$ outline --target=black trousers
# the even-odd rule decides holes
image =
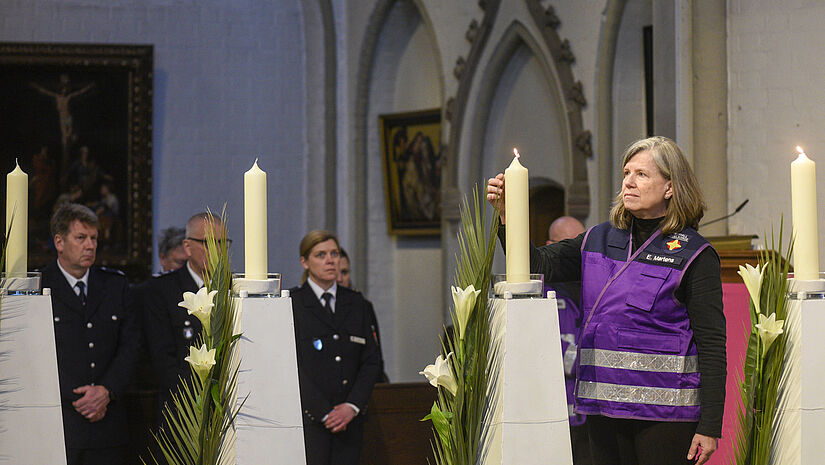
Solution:
[[[590,465],[592,464],[588,433],[586,424],[579,425],[570,427],[573,461],[573,465]]]
[[[81,449],[71,448],[67,448],[67,465],[104,465],[123,464],[127,463],[125,455],[126,451],[126,447],[113,447],[111,448]]]
[[[698,422],[665,422],[629,419],[617,419],[601,416],[588,416],[585,424],[588,428],[593,465],[688,465],[695,462],[686,459]]]
[[[346,430],[333,434],[321,423],[304,423],[304,436],[307,465],[358,465],[363,442],[363,425],[364,417],[359,415],[354,418],[347,426]]]

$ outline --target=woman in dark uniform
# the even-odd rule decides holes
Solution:
[[[531,272],[544,273],[546,281],[582,281],[582,306],[584,325],[581,331],[576,376],[575,411],[586,416],[594,464],[629,464],[652,465],[706,462],[716,448],[721,429],[724,404],[726,364],[725,347],[726,340],[719,257],[707,241],[695,231],[706,207],[695,177],[682,152],[670,138],[654,137],[634,142],[623,154],[623,183],[610,214],[610,221],[594,226],[576,238],[537,248],[531,247]],[[505,194],[503,174],[488,180],[487,199],[493,203]],[[506,241],[501,228],[500,241]]]
[[[380,371],[380,360],[371,329],[367,305],[361,294],[336,283],[340,250],[337,239],[331,232],[316,230],[307,234],[300,243],[300,262],[305,271],[303,285],[291,291],[295,329],[307,465],[357,465],[362,444],[364,413],[374,384]]]

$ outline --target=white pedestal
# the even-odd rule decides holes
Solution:
[[[572,465],[572,457],[557,308],[556,299],[508,299],[503,301],[503,305],[494,303],[494,307],[505,314],[499,316],[499,322],[503,323],[502,348],[503,361],[500,378],[500,411],[494,418],[492,428],[494,442],[485,461],[486,465]],[[500,440],[501,448],[495,447]]]
[[[305,464],[305,456],[294,330],[291,299],[277,297],[243,297],[238,299],[242,337],[239,344],[240,364],[238,387],[238,402],[246,399],[237,418],[236,456],[238,465],[253,465],[266,463]]]
[[[800,301],[801,361],[799,371],[801,378],[801,410],[800,414],[801,448],[801,464],[821,463],[823,455],[823,444],[825,444],[825,362],[823,362],[823,348],[822,343],[825,332],[825,300],[819,299],[808,299]]]
[[[2,296],[2,319],[0,327],[0,378],[3,382],[0,395],[0,463],[17,464],[48,464],[65,465],[66,461],[51,301],[50,296],[34,295]]]
[[[822,342],[825,331],[825,280],[802,281],[790,279],[791,294],[785,326],[787,332],[786,355],[786,366],[779,385],[783,402],[777,406],[779,420],[776,426],[776,440],[770,463],[785,465],[804,465],[822,462],[822,446],[825,442],[825,364],[822,357]]]

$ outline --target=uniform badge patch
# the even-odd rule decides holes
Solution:
[[[323,344],[321,340],[319,339],[314,339],[313,342],[313,347],[317,350],[319,351],[322,350],[323,346]]]
[[[673,250],[681,248],[682,246],[679,240],[678,239],[674,239],[674,240],[665,243],[667,244],[668,250],[673,251]]]

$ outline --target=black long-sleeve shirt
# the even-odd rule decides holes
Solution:
[[[686,307],[690,323],[697,346],[700,377],[700,418],[696,432],[707,436],[721,437],[722,421],[724,410],[726,366],[726,324],[722,302],[721,267],[718,255],[712,248],[705,248],[689,266],[675,295]],[[576,237],[538,248],[531,246],[530,251],[531,272],[544,274],[545,282],[581,281],[581,249],[584,238],[584,233]],[[645,220],[633,219],[633,251],[640,247],[657,229],[662,218]],[[499,240],[505,245],[504,228],[499,228]]]

